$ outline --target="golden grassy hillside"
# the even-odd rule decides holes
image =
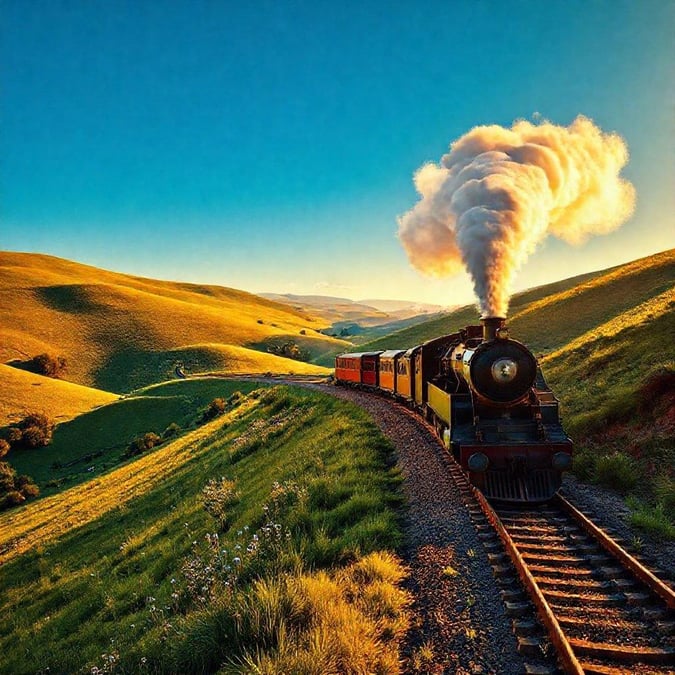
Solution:
[[[545,285],[516,294],[512,299],[507,322],[513,337],[523,342],[539,355],[551,352],[621,315],[632,311],[643,303],[664,293],[675,285],[675,248],[613,268]],[[407,348],[478,322],[478,311],[474,305],[468,305],[442,317],[391,334],[360,346],[359,350]]]
[[[299,342],[310,358],[347,343],[322,335],[317,330],[326,324],[307,314],[245,292],[222,287],[152,280],[107,271],[46,255],[0,252],[0,361],[25,360],[39,353],[52,352],[65,356],[68,362],[67,379],[84,385],[120,392],[167,378],[166,369],[157,370],[157,363],[195,345],[215,345],[228,353],[221,360],[221,366],[237,373],[249,369],[299,372],[307,367],[288,359],[270,360],[266,352],[269,343],[283,341]],[[207,369],[201,362],[184,364],[194,373]],[[231,347],[248,347],[249,351],[235,350]]]
[[[72,418],[95,407],[111,402],[117,398],[115,394],[75,384],[38,375],[22,370],[0,364],[0,385],[3,393],[0,399],[0,427],[14,423],[31,411],[42,411],[58,423]]]

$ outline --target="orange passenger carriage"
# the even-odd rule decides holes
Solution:
[[[405,350],[389,350],[381,353],[379,359],[379,384],[380,388],[393,394],[396,390],[397,369],[398,361]]]

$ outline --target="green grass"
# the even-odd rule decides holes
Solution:
[[[634,498],[628,500],[628,504],[632,511],[630,517],[630,522],[632,526],[649,534],[659,539],[675,540],[675,528],[674,515],[672,511],[668,512],[662,502],[659,502],[655,505],[646,504]]]
[[[390,446],[364,412],[347,403],[316,393],[279,387],[243,400],[239,408],[128,466],[93,480],[89,520],[61,533],[49,530],[24,554],[9,556],[0,569],[0,673],[77,672],[103,666],[101,654],[113,655],[117,672],[175,672],[214,670],[226,660],[264,655],[274,659],[279,642],[267,644],[254,630],[252,643],[238,644],[231,632],[237,608],[255,595],[256,579],[306,579],[301,584],[326,586],[341,578],[337,571],[330,572],[330,580],[314,577],[311,569],[351,565],[370,552],[397,547],[400,540],[397,510],[401,504]],[[231,562],[237,546],[241,546],[241,570],[229,591],[217,580],[203,603],[190,595],[183,566],[187,560],[211,561],[214,554],[204,535],[216,532],[218,524],[203,508],[201,492],[209,480],[223,476],[234,482],[240,498],[229,505],[228,530],[222,531],[216,551],[228,549]],[[274,556],[244,553],[253,533],[260,532],[271,512],[285,534]],[[90,484],[83,484],[52,498],[64,503],[61,519],[69,519],[69,496],[87,494]],[[40,501],[14,512],[16,524],[41,515]],[[105,490],[127,492],[134,489],[132,499],[105,502]],[[161,396],[131,398],[124,403],[173,401],[175,392]],[[144,482],[144,465],[159,468],[166,461],[167,470]],[[133,487],[120,480],[138,465]],[[378,641],[376,620],[368,634]],[[351,616],[359,603],[343,610]],[[293,644],[300,650],[303,632]],[[10,516],[0,515],[0,529]],[[202,390],[185,395],[205,396]]]
[[[172,422],[180,425],[182,429],[194,428],[204,407],[216,397],[228,397],[235,391],[249,392],[262,386],[254,382],[204,378],[176,381],[141,390],[133,396],[101,407],[57,426],[52,443],[44,448],[12,451],[6,458],[19,474],[28,474],[37,482],[44,497],[104,474],[121,463],[125,450],[134,438],[147,432],[161,434]]]
[[[543,359],[543,367],[550,383],[563,402],[567,428],[570,433],[581,436],[601,432],[616,423],[654,419],[653,411],[658,418],[657,401],[641,401],[640,390],[651,377],[665,369],[672,368],[675,363],[675,349],[671,338],[675,329],[675,315],[672,311],[673,302],[665,298],[665,302],[654,301],[645,305],[646,313],[632,312],[610,324],[608,334],[601,329]],[[651,306],[655,311],[649,312]]]

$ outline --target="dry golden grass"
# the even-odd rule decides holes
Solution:
[[[399,586],[406,573],[398,558],[387,552],[374,552],[348,567],[329,574],[322,571],[298,575],[286,574],[278,578],[255,581],[249,594],[242,599],[238,632],[256,646],[255,650],[247,651],[241,661],[219,671],[223,675],[244,672],[272,675],[276,673],[378,673],[394,675],[403,671],[398,648],[410,625],[410,595]]]
[[[545,356],[542,360],[542,364],[553,361],[590,344],[602,338],[620,338],[623,331],[647,324],[657,318],[675,310],[675,288],[671,288],[661,294],[642,303],[629,311],[623,313],[585,333],[558,349]],[[596,349],[595,358],[602,358],[602,353]],[[616,349],[617,345],[613,345],[610,349]]]
[[[318,333],[326,323],[288,306],[272,302],[251,294],[229,288],[152,280],[111,272],[45,255],[0,252],[0,361],[25,360],[41,352],[51,352],[65,356],[69,363],[66,377],[71,381],[104,389],[127,390],[139,382],[125,386],[124,375],[128,360],[139,362],[148,354],[164,353],[197,344],[216,344],[225,347],[257,347],[264,352],[266,343],[275,338],[298,341],[313,355],[347,343]],[[247,352],[234,350],[229,353],[229,361],[235,373],[245,371],[252,358]],[[270,362],[270,370],[289,372],[288,360]],[[147,374],[145,384],[155,381],[154,374]]]
[[[252,399],[228,415],[224,415],[167,445],[82,486],[78,486],[2,514],[0,518],[0,565],[32,548],[49,542],[72,530],[88,523],[146,493],[184,464],[196,458],[208,445],[211,435],[218,429],[252,409],[258,402]]]
[[[58,423],[72,418],[95,407],[111,402],[117,398],[115,394],[71,383],[42,376],[0,364],[0,386],[2,393],[0,400],[0,426],[6,426],[19,420],[29,412],[43,412]]]

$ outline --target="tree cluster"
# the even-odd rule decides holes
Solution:
[[[54,428],[54,423],[48,416],[43,413],[34,412],[29,414],[17,424],[9,427],[6,436],[5,443],[13,449],[17,448],[26,448],[31,449],[46,446],[51,442]],[[8,447],[3,454],[4,444],[0,442],[0,458],[10,449]]]
[[[268,352],[276,355],[301,361],[305,361],[309,360],[309,353],[305,350],[301,349],[297,343],[290,341],[273,344],[268,347]]]
[[[138,455],[143,453],[162,443],[163,441],[159,435],[153,432],[148,432],[135,438],[129,445],[124,454],[126,458]]]
[[[39,495],[39,489],[28,475],[17,475],[15,470],[6,462],[0,462],[0,510],[4,510],[22,503],[27,499]]]

